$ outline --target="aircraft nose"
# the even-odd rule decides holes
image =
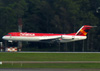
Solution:
[[[4,36],[1,38],[5,40],[6,38],[6,36]]]

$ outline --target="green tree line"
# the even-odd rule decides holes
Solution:
[[[92,29],[88,35],[88,36],[87,40],[74,42],[62,44],[61,43],[60,47],[56,44],[44,43],[28,42],[24,43],[23,49],[26,48],[26,49],[30,48],[34,50],[38,50],[53,51],[100,51],[100,43],[99,45],[100,39],[100,32],[99,34],[100,26],[99,28],[100,24],[100,13],[96,11],[97,9],[100,5],[100,1],[98,0],[0,0],[0,38],[1,36],[0,40],[3,41],[2,38],[3,35],[5,35],[10,32],[18,32],[18,19],[21,18],[22,18],[23,22],[23,32],[27,32],[42,33],[70,33],[77,32],[77,31],[82,25],[86,25],[99,26],[96,28]]]

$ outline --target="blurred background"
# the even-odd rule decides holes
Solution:
[[[0,42],[4,42],[6,41],[2,40],[2,36],[3,36],[10,32],[18,32],[18,26],[21,25],[22,27],[22,32],[26,32],[43,33],[64,33],[66,34],[76,32],[81,26],[86,25],[96,26],[98,27],[94,28],[89,32],[88,37],[86,40],[74,42],[62,44],[61,44],[59,48],[59,45],[54,43],[49,43],[31,42],[23,42],[22,51],[56,51],[75,52],[79,52],[83,51],[88,52],[99,52],[100,50],[100,0],[0,0]],[[8,43],[8,46],[16,46],[19,44],[16,42],[12,42],[14,43]]]

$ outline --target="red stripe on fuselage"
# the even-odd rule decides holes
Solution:
[[[59,34],[47,33],[26,33],[14,32],[10,32],[12,33],[7,33],[9,34],[5,36],[21,36],[28,37],[41,36],[56,36],[67,35],[72,36],[76,34],[77,33],[65,34]]]

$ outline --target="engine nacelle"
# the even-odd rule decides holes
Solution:
[[[62,39],[65,40],[83,40],[87,38],[86,36],[74,36],[62,35]]]
[[[76,37],[72,36],[62,35],[62,39],[74,39]]]

